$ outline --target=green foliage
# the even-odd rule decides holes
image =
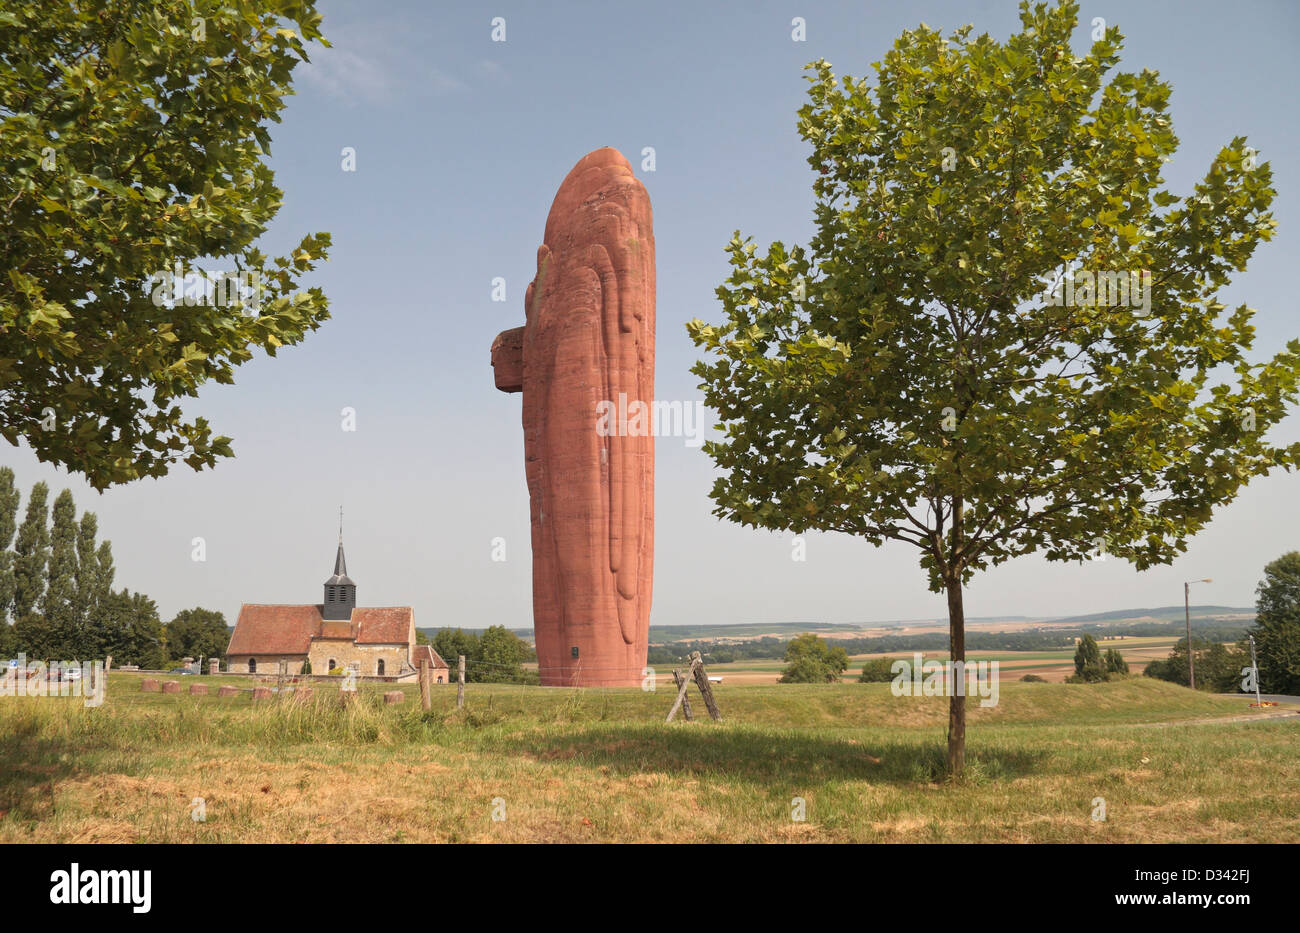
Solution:
[[[1264,569],[1264,578],[1257,588],[1257,620],[1251,632],[1255,640],[1261,692],[1300,696],[1300,551],[1292,551],[1269,563]]]
[[[808,249],[773,243],[763,255],[737,233],[727,248],[733,273],[718,291],[726,316],[723,325],[689,324],[691,338],[717,358],[694,367],[727,435],[706,448],[724,472],[713,488],[717,514],[745,524],[775,529],[848,531],[876,542],[904,539],[920,546],[935,590],[945,579],[1041,549],[1052,560],[1084,559],[1104,547],[1144,568],[1173,559],[1218,503],[1230,500],[1249,478],[1296,462],[1300,446],[1272,447],[1264,437],[1295,400],[1300,379],[1300,340],[1266,364],[1248,363],[1253,310],[1239,306],[1224,320],[1216,295],[1273,230],[1271,168],[1246,163],[1244,137],[1222,148],[1193,192],[1180,198],[1161,189],[1160,169],[1177,147],[1166,109],[1170,88],[1152,72],[1107,74],[1117,62],[1121,37],[1115,26],[1081,59],[1069,47],[1078,7],[1066,2],[1055,8],[1021,5],[1023,32],[1002,45],[959,28],[949,40],[924,26],[904,34],[877,69],[877,84],[834,76],[826,61],[813,64],[809,102],[800,112],[799,130],[813,148],[816,235]],[[1097,270],[1155,270],[1150,314],[1114,306],[1052,305],[1044,285],[1066,260]],[[944,147],[956,150],[956,165],[943,170]],[[1234,378],[1215,383],[1223,366]]]
[[[296,279],[326,258],[329,234],[307,235],[289,256],[269,259],[253,246],[277,213],[282,198],[269,165],[269,122],[278,122],[291,88],[291,72],[313,40],[325,45],[313,0],[256,3],[251,0],[101,0],[92,4],[8,3],[0,14],[0,388],[6,396],[0,433],[14,445],[24,440],[40,458],[83,474],[96,489],[146,476],[162,476],[176,461],[200,469],[231,453],[229,437],[213,436],[205,418],[186,421],[179,404],[210,381],[228,384],[257,347],[273,356],[280,346],[296,344],[328,317],[326,298],[318,287],[299,292]],[[206,271],[259,276],[261,288],[255,307],[249,295],[199,302],[194,279],[179,310],[162,298],[172,287],[164,275],[200,273],[199,260],[215,263]]]
[[[8,467],[0,467],[0,638],[7,638],[9,615],[14,596],[14,555],[9,549],[16,531],[17,513],[21,497],[16,487],[14,471]],[[5,646],[0,642],[0,650]]]
[[[104,631],[104,653],[114,656],[114,665],[135,664],[144,669],[163,669],[169,660],[164,628],[154,601],[139,593],[133,593],[125,588],[118,592],[110,593],[101,609]]]
[[[34,611],[44,592],[46,563],[48,559],[49,535],[47,524],[47,508],[48,486],[43,482],[37,482],[33,487],[29,496],[24,520],[17,533],[14,550],[14,587],[13,614],[16,624]]]
[[[1107,665],[1103,660],[1098,646],[1094,638],[1086,633],[1079,641],[1074,657],[1075,673],[1070,682],[1082,682],[1089,683],[1107,680]]]
[[[81,620],[76,618],[74,605],[77,564],[77,534],[76,507],[70,490],[64,489],[57,497],[53,506],[50,555],[47,567],[46,587],[40,604],[40,611],[49,625],[54,639],[53,655],[70,656],[80,653],[81,635]]]
[[[437,631],[431,641],[435,651],[444,659],[455,676],[459,655],[465,655],[467,663],[478,655],[478,639],[474,634],[464,632],[461,628],[451,629],[445,628]],[[472,680],[475,672],[471,669],[467,669],[467,680]]]
[[[166,625],[165,633],[169,654],[174,658],[191,657],[196,659],[201,658],[224,657],[230,640],[230,636],[224,614],[218,611],[197,607],[181,611]]]
[[[1250,664],[1248,652],[1242,644],[1231,649],[1220,643],[1193,637],[1196,686],[1198,690],[1210,692],[1239,692],[1243,678],[1242,669]],[[1177,642],[1168,658],[1150,662],[1143,672],[1145,676],[1167,681],[1184,686],[1189,686],[1188,640],[1184,638]]]
[[[1153,71],[1115,72],[1122,36],[1113,26],[1081,57],[1072,48],[1078,5],[1020,7],[1021,31],[1002,44],[965,26],[947,37],[924,25],[904,33],[875,67],[875,81],[836,76],[825,60],[810,64],[809,102],[799,111],[798,130],[812,148],[815,233],[807,247],[773,242],[762,252],[737,230],[726,248],[732,273],[716,292],[724,307],[721,324],[690,321],[687,333],[708,356],[692,367],[725,435],[704,447],[722,473],[711,490],[716,515],[749,526],[788,531],[843,531],[880,545],[892,539],[917,546],[931,589],[948,591],[952,635],[959,652],[964,630],[960,590],[975,572],[1038,551],[1050,560],[1083,560],[1103,549],[1142,568],[1173,561],[1221,503],[1232,500],[1249,479],[1300,460],[1300,442],[1279,448],[1265,438],[1300,395],[1300,340],[1265,363],[1250,362],[1252,308],[1226,309],[1219,294],[1274,229],[1272,171],[1236,136],[1215,155],[1202,181],[1182,196],[1164,190],[1160,170],[1178,147],[1168,114],[1169,87]],[[1095,273],[1149,273],[1150,305],[1065,298],[1052,281],[1077,267]],[[964,730],[950,733],[950,764],[959,771]],[[964,720],[963,699],[953,698],[954,722]]]
[[[300,675],[307,676],[312,674],[312,670],[310,658],[307,658],[303,663],[300,671]]]
[[[540,680],[535,672],[526,672],[522,667],[522,662],[528,659],[532,653],[530,646],[503,626],[498,625],[487,628],[478,641],[478,652],[473,660],[474,680],[480,682],[536,683]]]
[[[787,663],[779,682],[784,683],[831,683],[839,681],[839,675],[848,668],[848,654],[840,647],[831,648],[825,641],[816,635],[810,633],[799,636],[791,641],[786,650],[785,659]]]
[[[864,664],[858,682],[865,683],[890,682],[896,677],[890,670],[894,660],[890,658],[869,659]]]
[[[1109,648],[1105,653],[1103,661],[1105,671],[1108,675],[1112,674],[1125,675],[1129,673],[1129,668],[1127,663],[1117,649],[1113,648]]]
[[[1020,678],[1021,682],[1032,683],[1047,683],[1046,679],[1036,674],[1029,673]]]

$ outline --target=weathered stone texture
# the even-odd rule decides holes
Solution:
[[[602,401],[627,411],[653,402],[655,342],[655,250],[649,197],[625,158],[613,148],[602,148],[587,155],[568,173],[553,202],[537,257],[537,273],[525,296],[526,325],[500,334],[491,349],[497,387],[505,391],[522,391],[525,459],[532,528],[534,626],[543,685],[638,685],[646,662],[653,565],[654,438],[648,432],[601,435],[597,408]]]

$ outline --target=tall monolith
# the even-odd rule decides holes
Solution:
[[[496,388],[523,394],[525,473],[530,496],[534,625],[541,680],[544,685],[625,686],[641,685],[647,656],[653,569],[654,438],[651,429],[655,351],[655,251],[650,200],[626,159],[614,148],[601,148],[583,157],[567,175],[553,202],[537,257],[537,272],[525,295],[525,326],[500,333],[491,347]]]

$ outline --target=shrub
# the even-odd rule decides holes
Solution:
[[[859,679],[860,683],[868,683],[891,682],[896,676],[890,671],[895,659],[889,658],[868,659],[864,664]]]

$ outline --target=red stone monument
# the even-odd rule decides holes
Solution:
[[[654,436],[631,418],[628,431],[619,418],[599,415],[602,402],[615,412],[632,411],[638,401],[649,411],[653,396],[655,345],[655,254],[650,199],[625,158],[614,148],[601,148],[583,157],[566,177],[553,201],[537,256],[537,272],[525,295],[526,326],[502,332],[491,345],[495,384],[503,392],[522,392],[526,480],[530,494],[534,627],[543,685],[632,686],[641,684],[647,656],[653,563]]]

